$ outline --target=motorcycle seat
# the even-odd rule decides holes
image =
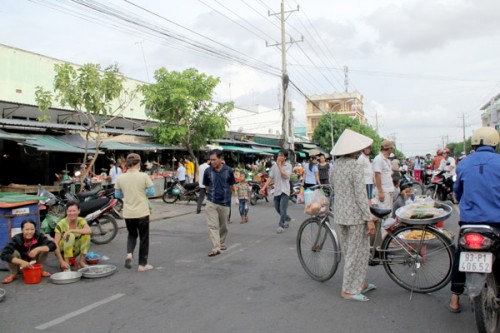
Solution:
[[[188,183],[184,184],[184,188],[188,191],[194,190],[195,189],[199,186],[198,182],[193,182],[195,183]]]
[[[374,215],[379,218],[383,218],[391,213],[391,209],[381,208],[370,206],[370,212]]]
[[[97,193],[101,190],[99,189],[95,189],[93,190],[84,192],[80,192],[76,194],[79,199],[84,199],[91,196],[97,195]]]
[[[83,202],[80,203],[80,216],[83,217],[87,216],[87,215],[96,211],[107,205],[108,205],[111,200],[111,199],[105,197],[103,198],[98,198],[96,199]]]

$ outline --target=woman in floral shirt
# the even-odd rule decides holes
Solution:
[[[345,261],[341,298],[357,301],[366,301],[370,300],[362,294],[375,288],[374,284],[368,284],[365,280],[367,272],[370,249],[370,234],[374,234],[375,225],[370,212],[362,167],[356,162],[360,151],[372,144],[373,140],[356,132],[346,129],[342,134],[333,149],[331,154],[338,157],[334,163],[333,186],[335,190],[334,211],[334,222],[340,226],[341,246]]]

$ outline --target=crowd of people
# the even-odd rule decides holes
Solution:
[[[401,162],[394,157],[392,141],[381,141],[380,153],[371,160],[372,139],[347,129],[342,134],[330,154],[336,158],[333,162],[326,160],[324,155],[320,154],[302,163],[290,164],[287,150],[281,150],[275,160],[258,161],[259,165],[269,166],[269,177],[260,191],[265,191],[270,184],[274,184],[273,198],[275,210],[279,216],[277,234],[282,233],[289,226],[288,203],[291,192],[291,178],[294,173],[304,188],[320,185],[331,184],[335,190],[334,210],[334,223],[339,225],[343,255],[345,259],[341,298],[357,301],[368,301],[366,293],[377,288],[374,284],[368,283],[366,279],[369,258],[370,236],[374,234],[376,218],[370,212],[370,206],[374,204],[394,211],[412,197],[411,187],[400,185],[398,175],[401,171],[412,172],[416,180],[422,180],[422,171],[427,164],[433,169],[443,170],[460,203],[460,223],[485,223],[497,226],[500,222],[500,155],[494,151],[500,140],[497,130],[481,128],[474,133],[472,141],[476,151],[457,165],[448,148],[440,149],[432,160],[430,154]],[[0,258],[7,263],[11,274],[1,282],[9,283],[15,280],[20,269],[31,268],[34,263],[44,263],[49,252],[54,252],[62,270],[68,270],[79,255],[78,266],[85,267],[85,256],[89,250],[91,230],[83,218],[79,217],[79,203],[71,203],[67,205],[66,217],[56,225],[54,240],[36,231],[36,222],[29,220],[24,221],[21,226],[22,232],[14,236],[0,254]],[[200,214],[205,195],[207,200],[205,210],[208,233],[212,246],[208,256],[213,257],[228,249],[226,241],[228,235],[232,198],[238,206],[242,224],[248,222],[250,193],[246,172],[240,173],[238,183],[233,169],[224,162],[223,151],[212,150],[197,171],[201,189],[197,210]],[[143,272],[154,268],[148,263],[149,243],[149,214],[148,197],[154,196],[154,186],[149,176],[141,172],[141,156],[133,153],[126,157],[126,172],[115,167],[114,160],[110,167],[111,181],[114,185],[116,197],[124,199],[124,216],[128,233],[125,261],[125,267],[130,269],[133,264],[134,251],[139,237],[138,271]],[[464,276],[458,270],[458,249],[452,279],[452,297],[448,308],[455,313],[460,312],[459,295],[463,292]],[[177,176],[181,182],[192,182],[194,178],[194,167],[189,160],[178,160]],[[458,176],[457,183],[452,181],[454,175]],[[42,276],[51,276],[45,270]]]

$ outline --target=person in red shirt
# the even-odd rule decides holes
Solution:
[[[441,161],[443,158],[442,154],[442,150],[440,148],[438,151],[437,149],[437,154],[434,158],[431,164],[431,169],[433,170],[437,170],[439,168]]]

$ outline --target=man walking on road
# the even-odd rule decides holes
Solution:
[[[197,209],[196,213],[198,214],[202,211],[201,210],[202,205],[205,198],[206,190],[205,185],[203,185],[203,179],[205,171],[205,170],[209,168],[210,164],[210,159],[208,156],[204,158],[205,162],[199,166],[198,174],[198,178],[199,186],[200,190],[197,203]]]
[[[140,171],[141,163],[141,159],[138,154],[132,153],[127,156],[127,172],[119,177],[115,186],[115,197],[124,200],[123,214],[128,232],[127,249],[127,254],[125,262],[125,267],[129,269],[132,267],[132,259],[138,236],[140,240],[139,249],[139,262],[138,271],[141,272],[153,269],[153,266],[148,264],[149,240],[149,218],[150,212],[148,198],[155,195],[154,186],[150,176]]]
[[[207,255],[211,257],[218,255],[221,250],[226,250],[225,240],[228,232],[227,225],[231,202],[231,193],[235,193],[235,179],[233,170],[222,162],[223,155],[221,150],[217,149],[210,152],[209,158],[211,165],[205,170],[202,183],[206,188],[207,201],[206,210],[207,223],[209,230],[209,236],[212,243],[212,251]]]
[[[290,192],[290,178],[292,171],[292,166],[287,160],[288,153],[286,150],[282,149],[278,154],[276,162],[272,167],[267,181],[260,192],[264,192],[269,183],[274,180],[274,205],[276,210],[280,216],[279,225],[277,231],[278,234],[282,233],[289,225],[290,219],[287,214]]]
[[[380,153],[376,156],[373,162],[373,167],[375,178],[375,182],[376,188],[378,192],[377,196],[380,206],[392,210],[393,204],[392,195],[395,189],[393,184],[391,163],[388,158],[391,153],[393,149],[392,142],[388,140],[384,140],[381,144],[381,149]]]

